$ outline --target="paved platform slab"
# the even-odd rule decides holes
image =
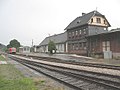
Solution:
[[[116,65],[120,66],[120,60],[110,59],[99,59],[90,57],[82,56],[74,54],[55,54],[51,55],[43,53],[28,53],[28,55],[40,56],[45,57],[49,57],[58,58],[64,60],[72,61],[81,62],[86,62],[95,63],[99,63],[102,64],[100,63],[105,64],[109,64]]]

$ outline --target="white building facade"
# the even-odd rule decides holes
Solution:
[[[22,46],[24,47],[19,47],[19,53],[30,53],[30,47],[28,46]]]

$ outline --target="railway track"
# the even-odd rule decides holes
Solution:
[[[120,76],[116,76],[107,74],[99,73],[88,71],[81,70],[77,70],[69,68],[68,68],[57,66],[50,65],[37,62],[33,61],[31,61],[14,57],[9,57],[21,63],[22,64],[26,65],[27,67],[31,68],[48,76],[53,78],[70,86],[74,88],[74,89],[81,90],[120,90]]]
[[[85,62],[81,62],[80,60],[80,62],[73,60],[64,60],[56,58],[48,57],[42,57],[30,55],[25,56],[27,55],[22,55],[22,56],[35,59],[46,61],[52,62],[63,63],[76,65],[87,66],[91,67],[104,68],[118,70],[120,70],[120,66],[113,65],[105,64],[91,63]],[[19,53],[19,55],[20,55],[20,54]]]

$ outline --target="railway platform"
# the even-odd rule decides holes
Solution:
[[[120,59],[115,60],[117,59],[99,59],[90,57],[82,56],[74,54],[55,54],[51,55],[43,53],[30,53],[26,55],[40,56],[41,57],[49,57],[56,58],[64,60],[72,61],[81,62],[87,62],[90,63],[88,62],[93,63],[108,64],[116,65],[120,66]]]

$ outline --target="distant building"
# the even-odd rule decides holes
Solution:
[[[39,46],[35,45],[33,47],[33,50],[34,48],[33,52],[38,53],[39,53]]]
[[[67,51],[67,32],[63,32],[65,33],[57,34],[53,35],[45,38],[39,45],[38,47],[39,47],[37,50],[37,52],[42,52],[47,53],[48,51],[48,44],[50,40],[54,42],[56,46],[57,51],[55,52],[58,53],[66,53]]]
[[[110,27],[110,25],[108,21],[105,16],[100,13],[97,11],[92,11],[92,12],[85,14],[86,13],[82,13],[82,16],[78,17],[69,24],[65,29],[67,31],[67,35],[68,49],[68,53],[71,53],[83,55],[88,55],[88,44],[87,39],[86,37],[90,35],[94,35],[106,32],[108,32],[108,27]]]
[[[19,47],[19,53],[30,53],[30,47],[28,46],[22,46],[24,47]]]

